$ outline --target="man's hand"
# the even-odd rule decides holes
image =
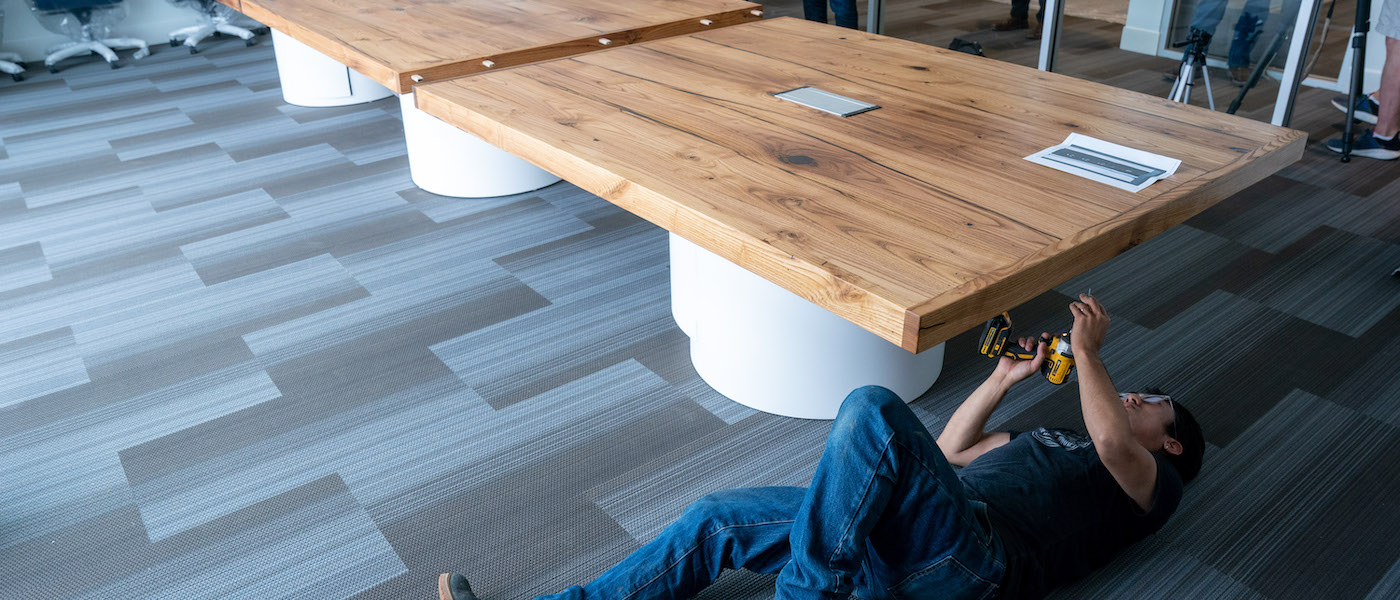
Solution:
[[[1001,356],[994,372],[994,376],[1000,376],[1008,386],[1019,382],[1035,374],[1041,367],[1045,361],[1048,347],[1047,341],[1048,333],[1043,333],[1040,339],[1025,337],[1018,340],[1019,345],[1026,350],[1035,350],[1036,354],[1035,358],[1030,360],[1020,360],[1007,356]]]
[[[1080,301],[1071,303],[1070,309],[1074,317],[1073,328],[1071,334],[1071,343],[1072,351],[1076,357],[1093,355],[1097,355],[1103,344],[1109,327],[1110,320],[1109,315],[1096,298],[1085,294],[1079,294]]]

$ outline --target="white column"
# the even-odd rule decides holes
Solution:
[[[275,56],[284,100],[290,104],[309,107],[325,107],[350,105],[373,101],[393,95],[392,91],[386,87],[279,31],[272,30]]]
[[[535,190],[558,182],[560,178],[443,121],[416,108],[415,95],[411,92],[400,95],[400,100],[412,180],[421,189],[439,195],[463,198],[478,198],[511,195]]]
[[[785,416],[814,419],[834,419],[842,400],[854,389],[871,384],[888,387],[908,403],[924,393],[938,379],[943,361],[943,344],[915,355],[798,296],[672,233],[671,254],[673,314],[682,330],[691,336],[691,357],[698,374],[715,390],[735,401],[758,410]]]
[[[1154,56],[1166,45],[1162,37],[1170,30],[1170,21],[1174,4],[1173,0],[1130,0],[1126,20],[1121,33],[1120,44],[1121,49]]]

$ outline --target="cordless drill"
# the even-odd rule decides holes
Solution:
[[[1009,338],[1012,324],[1008,311],[987,321],[979,346],[982,355],[993,358],[1009,356],[1017,360],[1033,360],[1036,355],[1035,350],[1026,350]],[[1069,333],[1063,333],[1046,340],[1048,346],[1046,359],[1041,368],[1041,372],[1051,384],[1060,385],[1066,382],[1073,371],[1075,362],[1072,354]]]

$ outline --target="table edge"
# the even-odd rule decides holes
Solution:
[[[988,273],[908,310],[904,335],[900,345],[915,352],[921,352],[979,325],[988,317],[1027,302],[1039,294],[1014,293],[1028,279],[1040,279],[1051,283],[1049,287],[1065,282],[1182,223],[1201,212],[1257,183],[1302,158],[1307,142],[1307,133],[1284,128],[1273,141],[1218,169],[1199,176],[1195,184],[1189,182],[1103,222],[1073,238],[1065,239],[1001,270],[1015,270],[1011,276]],[[966,312],[980,317],[947,318],[949,313]],[[932,306],[933,301],[954,296],[954,301]],[[974,300],[972,293],[985,292]]]
[[[682,35],[761,20],[763,5],[746,1],[742,8],[668,22],[603,33],[552,44],[497,54],[470,57],[444,64],[430,65],[391,65],[357,50],[353,45],[296,24],[260,4],[255,0],[217,0],[270,27],[280,31],[372,79],[398,94],[410,93],[416,85],[442,81],[484,72],[572,56],[582,53]],[[610,40],[606,46],[601,39]],[[485,61],[492,63],[490,67],[485,66]],[[711,25],[701,24],[707,20]]]

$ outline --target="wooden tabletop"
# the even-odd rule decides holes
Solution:
[[[622,45],[759,20],[761,5],[736,0],[218,0],[223,3],[327,55],[399,93],[411,92],[416,74],[423,83]]]
[[[1300,158],[1306,134],[1094,83],[919,44],[791,19],[775,19],[418,87],[418,106],[798,294],[912,352],[930,348],[1123,252]],[[1025,156],[1063,141],[1071,131],[1182,160],[1177,173],[1135,194],[1022,160]],[[773,93],[810,85],[883,107],[844,119],[772,97]]]

